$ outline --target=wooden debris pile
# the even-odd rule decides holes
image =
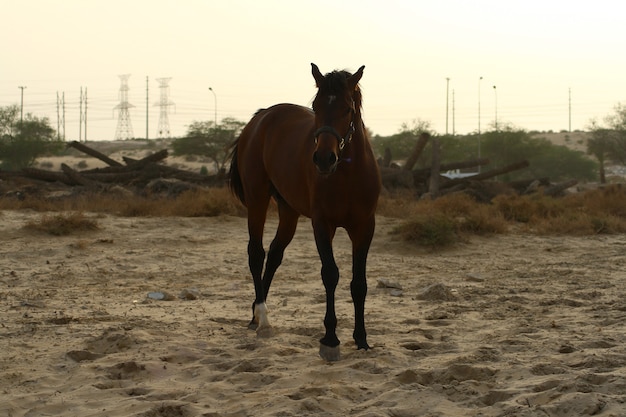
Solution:
[[[389,191],[400,188],[414,189],[418,197],[427,197],[434,198],[456,192],[463,192],[472,196],[478,201],[488,202],[498,195],[503,194],[529,194],[540,191],[547,195],[556,196],[561,195],[567,188],[577,185],[577,180],[570,180],[556,184],[551,184],[548,178],[541,178],[508,182],[502,182],[493,180],[498,176],[528,167],[529,163],[526,159],[501,168],[492,169],[481,172],[478,168],[489,164],[489,159],[482,158],[445,164],[440,164],[440,146],[437,138],[432,138],[432,165],[426,168],[414,169],[415,165],[426,145],[432,137],[427,133],[422,133],[417,142],[412,153],[403,166],[394,166],[391,162],[390,152],[386,152],[384,158],[379,160],[383,185]],[[451,171],[457,171],[476,168],[477,173],[450,178],[441,174]]]
[[[164,149],[137,160],[123,156],[124,163],[112,159],[102,153],[79,142],[74,141],[67,145],[104,162],[109,166],[105,167],[78,171],[65,164],[61,164],[61,171],[53,171],[36,168],[26,168],[18,172],[0,172],[0,179],[7,179],[26,178],[51,183],[58,183],[73,187],[78,186],[94,191],[102,191],[107,190],[115,186],[130,187],[144,194],[178,194],[182,191],[200,186],[218,186],[224,184],[226,175],[205,175],[168,166],[160,162],[167,158],[168,150]]]

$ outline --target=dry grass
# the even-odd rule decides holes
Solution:
[[[404,198],[400,201],[381,199],[379,214],[407,219],[396,231],[403,239],[424,246],[435,248],[443,247],[466,239],[468,235],[475,234],[484,235],[509,232],[513,229],[540,235],[585,235],[626,233],[626,188],[619,184],[560,198],[545,196],[539,193],[525,196],[502,195],[494,199],[492,204],[478,204],[465,195],[459,194],[442,197],[434,201],[428,200],[414,201]]]
[[[213,189],[199,189],[186,191],[175,198],[153,197],[138,196],[123,192],[113,192],[98,194],[83,194],[72,197],[66,197],[54,199],[29,197],[23,200],[6,198],[0,200],[0,209],[13,210],[30,209],[43,212],[54,211],[67,211],[108,213],[121,216],[130,217],[153,216],[157,217],[172,216],[198,217],[203,216],[215,216],[226,214],[240,216],[245,215],[245,208],[239,202],[226,188],[217,188]]]
[[[37,221],[28,222],[25,227],[29,229],[40,231],[57,236],[65,236],[77,232],[99,230],[99,225],[95,220],[88,218],[81,212],[73,212],[71,213],[62,213],[51,215],[44,215]]]
[[[468,235],[473,234],[485,235],[495,233],[504,233],[509,226],[501,214],[493,210],[492,206],[477,203],[465,194],[454,194],[456,195],[445,196],[435,200],[405,201],[399,204],[393,204],[393,202],[383,202],[380,214],[384,215],[389,206],[393,212],[397,212],[398,207],[404,207],[404,213],[398,217],[407,219],[394,231],[404,239],[422,246],[437,248],[448,246],[460,240],[465,240]]]
[[[423,246],[436,248],[467,240],[470,235],[484,235],[504,233],[515,231],[545,235],[585,235],[619,233],[626,233],[626,187],[617,184],[594,190],[558,198],[544,196],[540,193],[524,196],[503,195],[495,198],[491,204],[478,204],[465,194],[445,196],[435,200],[417,200],[410,194],[381,197],[377,214],[406,220],[395,230],[403,239]],[[121,216],[179,216],[190,217],[228,215],[245,216],[246,210],[227,188],[189,190],[174,198],[141,197],[123,192],[85,195],[56,199],[35,198],[31,197],[21,200],[14,198],[0,198],[0,209],[31,209],[44,212],[76,213],[53,216],[47,215],[37,224],[29,226],[53,234],[61,234],[78,230],[90,230],[89,220],[81,212],[108,213]],[[273,204],[269,211],[276,212]]]

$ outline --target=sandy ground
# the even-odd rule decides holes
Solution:
[[[326,364],[317,354],[325,305],[319,263],[308,222],[303,220],[274,282],[269,301],[270,317],[276,333],[271,339],[259,339],[247,328],[253,291],[247,268],[245,219],[232,217],[204,218],[126,218],[98,216],[101,230],[59,238],[22,228],[25,223],[42,215],[27,211],[0,212],[0,416],[371,416],[626,416],[626,235],[574,238],[511,235],[474,239],[447,251],[434,253],[408,246],[389,233],[398,221],[380,217],[369,261],[370,289],[365,310],[371,351],[356,351],[351,339],[353,314],[349,293],[350,251],[344,231],[334,241],[342,277],[336,298],[343,360]],[[150,292],[168,293],[170,301],[147,298]],[[270,218],[267,245],[277,220]],[[180,299],[184,290],[198,298]]]

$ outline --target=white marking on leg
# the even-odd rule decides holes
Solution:
[[[257,330],[264,328],[271,327],[267,315],[268,310],[265,302],[255,305],[254,314],[257,320],[258,326]]]

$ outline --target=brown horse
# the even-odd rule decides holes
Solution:
[[[233,146],[230,170],[230,188],[248,209],[249,241],[248,245],[249,267],[253,278],[256,296],[253,306],[253,318],[249,326],[260,335],[271,333],[265,302],[275,273],[282,261],[285,249],[293,238],[300,214],[311,218],[316,244],[322,264],[321,274],[326,293],[325,334],[321,340],[320,354],[325,360],[334,361],[339,359],[339,340],[336,334],[335,291],[339,278],[339,271],[334,258],[332,243],[337,227],[344,227],[352,242],[353,274],[350,288],[355,310],[355,326],[353,336],[358,349],[369,349],[364,322],[364,307],[367,290],[366,275],[366,262],[375,227],[375,211],[381,187],[380,174],[361,117],[362,96],[358,83],[363,74],[364,66],[354,74],[337,70],[323,76],[315,64],[310,64],[318,90],[311,109],[293,104],[280,104],[258,111],[245,127]],[[262,239],[267,209],[272,196],[278,205],[279,223],[276,234],[270,246],[266,262]]]

